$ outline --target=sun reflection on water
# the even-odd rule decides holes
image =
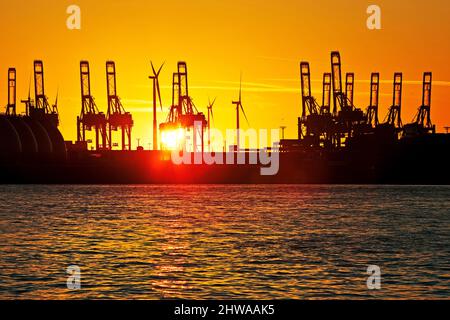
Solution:
[[[431,187],[427,190],[410,187],[274,186],[1,186],[0,191],[0,229],[2,254],[0,258],[0,298],[60,299],[105,298],[159,299],[164,298],[239,298],[244,299],[299,298],[449,298],[450,276],[448,270],[450,235],[450,219],[448,213],[450,189],[446,187]],[[370,293],[366,287],[366,267],[373,262],[383,267],[383,291]],[[78,292],[66,289],[66,267],[77,264],[81,270],[82,288]]]

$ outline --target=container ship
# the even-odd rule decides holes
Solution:
[[[34,100],[30,92],[27,99],[21,101],[25,106],[25,114],[16,114],[16,69],[8,69],[8,102],[5,113],[0,116],[0,183],[7,184],[217,184],[433,184],[447,185],[450,181],[448,165],[450,141],[450,134],[437,133],[431,119],[432,72],[425,72],[423,76],[422,100],[413,123],[402,124],[402,73],[394,73],[392,103],[385,121],[381,122],[378,115],[380,75],[372,72],[370,84],[370,104],[364,111],[353,104],[355,78],[353,73],[342,74],[340,53],[331,52],[331,72],[323,74],[323,94],[320,102],[312,95],[310,66],[308,62],[300,62],[300,74],[302,105],[298,123],[298,138],[281,140],[273,146],[257,150],[241,148],[239,143],[240,113],[244,113],[241,100],[235,101],[237,125],[237,143],[226,150],[211,153],[209,135],[213,104],[209,104],[207,116],[198,111],[189,95],[187,66],[185,62],[179,62],[172,83],[172,103],[166,121],[158,125],[156,115],[158,104],[162,106],[159,85],[159,70],[152,66],[153,98],[153,146],[156,150],[132,149],[131,139],[134,122],[131,114],[125,110],[116,92],[116,69],[113,60],[106,63],[108,106],[106,114],[99,110],[91,93],[89,62],[80,61],[81,95],[82,108],[77,120],[77,142],[66,141],[58,128],[59,120],[58,102],[50,104],[44,90],[44,70],[42,61],[34,61]],[[176,164],[172,158],[173,150],[158,146],[158,139],[176,133],[196,130],[199,137],[188,150],[184,147],[182,153],[192,164]],[[242,164],[206,164],[203,160],[194,164],[196,158],[203,159],[206,152],[219,159],[243,159]],[[261,174],[267,163],[253,160],[264,156],[277,160],[277,167],[273,174]],[[121,142],[113,143],[113,132],[120,132]],[[95,135],[95,141],[90,141],[86,135],[89,130]],[[90,142],[95,146],[87,148]]]

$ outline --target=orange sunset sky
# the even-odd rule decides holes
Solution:
[[[34,59],[44,59],[46,93],[52,103],[59,87],[59,107],[61,119],[61,128],[66,140],[76,140],[76,117],[80,111],[79,61],[85,59],[90,61],[92,92],[99,108],[106,113],[105,60],[115,60],[118,76],[118,92],[126,109],[134,114],[135,124],[133,135],[134,147],[138,137],[147,149],[151,139],[151,100],[152,96],[150,59],[156,64],[167,62],[160,76],[164,108],[158,115],[159,121],[165,120],[171,99],[171,75],[175,70],[177,61],[183,60],[188,62],[190,93],[198,109],[206,114],[207,99],[217,97],[214,126],[220,129],[235,128],[235,112],[230,102],[237,97],[240,71],[243,71],[243,104],[253,128],[277,128],[282,125],[287,126],[286,134],[289,139],[297,136],[297,118],[300,114],[299,62],[304,59],[311,63],[314,94],[320,102],[322,73],[330,70],[330,50],[341,51],[344,72],[356,72],[355,105],[365,110],[369,102],[369,84],[370,72],[379,71],[382,79],[380,110],[380,118],[384,119],[391,102],[393,73],[401,70],[404,74],[403,123],[411,122],[421,101],[421,80],[423,71],[432,71],[434,79],[432,107],[432,119],[440,132],[450,123],[450,3],[446,0],[375,0],[371,1],[355,0],[279,0],[275,1],[237,0],[163,0],[80,0],[76,1],[44,0],[2,0],[0,4],[0,105],[7,106],[7,67],[17,67],[18,99],[26,98]],[[382,12],[382,30],[371,31],[366,28],[367,8],[371,4],[380,5]],[[81,30],[68,30],[66,26],[67,8],[71,3],[81,7]],[[24,112],[23,105],[19,105],[18,112]]]

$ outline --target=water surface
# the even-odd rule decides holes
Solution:
[[[409,186],[191,186],[0,186],[0,299],[69,299],[102,298],[139,299],[181,298],[194,299],[269,299],[418,298],[450,298],[450,187]],[[368,265],[378,265],[382,272],[382,288],[378,291],[369,291],[366,285]],[[81,290],[69,291],[66,286],[66,267],[77,264],[81,270]]]

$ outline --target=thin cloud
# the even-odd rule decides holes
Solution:
[[[242,82],[242,91],[249,93],[292,93],[296,94],[300,93],[300,79],[286,78],[269,78],[261,80],[265,82]],[[212,84],[194,85],[189,86],[191,89],[202,90],[239,92],[240,81],[211,81]],[[131,100],[123,100],[130,104],[151,105],[151,100]],[[446,87],[450,87],[450,81],[445,81],[435,80],[433,82],[433,86]],[[403,80],[403,84],[408,85],[421,85],[423,81],[417,80]],[[360,84],[370,84],[370,79],[355,79],[355,83]],[[313,86],[312,92],[317,95],[322,93],[321,86]],[[369,92],[356,90],[355,95],[369,95]],[[392,85],[392,80],[380,80],[380,84]],[[284,85],[269,83],[266,82],[279,82],[292,83],[292,85]],[[311,82],[321,84],[324,79],[311,79]],[[171,85],[163,85],[161,89],[172,89]],[[389,96],[390,94],[380,92],[380,96]],[[344,78],[342,82],[346,82]]]
[[[278,88],[282,88],[282,86],[271,84],[256,82],[244,82],[243,80],[242,84],[243,88],[245,86],[257,87],[266,88],[270,88],[274,89]],[[227,84],[234,85],[234,87],[232,88],[239,89],[241,82],[239,81],[210,81],[213,83],[223,84]]]
[[[287,93],[298,92],[299,88],[283,87],[264,87],[260,86],[254,87],[243,86],[242,89],[243,92],[260,92],[258,93],[265,92],[283,92]],[[213,90],[234,91],[238,91],[240,87],[230,86],[216,86],[205,85],[201,86],[190,86],[190,88],[206,90]]]
[[[268,56],[257,56],[256,58],[264,60],[276,61],[287,62],[293,62],[298,63],[298,60],[296,59],[280,57]]]
[[[122,103],[127,104],[133,104],[144,105],[148,105],[152,104],[152,100],[140,99],[122,99]]]
[[[284,82],[293,82],[300,83],[300,78],[296,79],[290,78],[266,78],[261,80],[264,80],[262,81]],[[433,86],[446,86],[446,87],[450,86],[450,81],[434,80],[433,81]],[[410,85],[422,85],[422,80],[403,80],[403,84]],[[367,79],[355,79],[355,83],[364,83],[369,84],[371,80]],[[382,84],[392,84],[394,80],[380,80],[381,85]],[[322,83],[324,79],[311,79],[311,82],[318,83]],[[343,79],[343,83],[345,81],[344,77]]]
[[[130,112],[143,113],[151,113],[153,109],[153,102],[152,100],[140,99],[122,99],[122,103],[123,103],[126,110],[126,111]],[[162,111],[160,106],[158,104],[157,108],[157,112],[162,113],[160,112],[166,113],[170,108],[170,106],[164,106],[163,104]],[[135,107],[129,107],[130,105]],[[138,106],[143,106],[141,107]]]
[[[151,108],[141,108],[137,107],[133,108],[133,107],[131,108],[126,108],[127,113],[128,112],[137,113],[153,113],[153,109]],[[159,107],[157,110],[157,113],[167,113],[169,109],[169,108],[161,110]]]

